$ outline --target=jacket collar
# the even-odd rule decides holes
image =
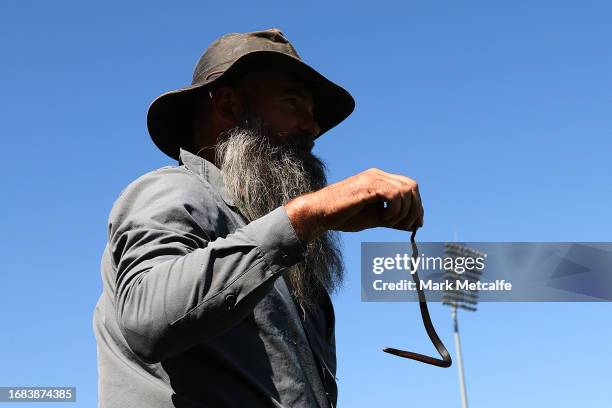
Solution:
[[[180,147],[179,158],[179,165],[185,165],[186,168],[204,178],[220,195],[227,205],[235,208],[234,202],[228,193],[225,187],[221,170],[212,163],[203,158],[192,153]]]

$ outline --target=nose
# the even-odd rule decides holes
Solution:
[[[319,134],[321,130],[316,120],[312,115],[309,114],[304,116],[300,123],[299,127],[301,132],[311,137],[311,139],[315,139]]]

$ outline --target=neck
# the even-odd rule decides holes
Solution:
[[[195,149],[194,149],[193,153],[200,157],[201,157],[208,161],[212,163],[217,167],[219,168],[219,163],[216,162],[216,154],[215,156],[216,148],[213,146],[206,146],[204,147],[199,147]]]

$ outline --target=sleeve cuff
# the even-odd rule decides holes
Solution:
[[[245,228],[246,235],[255,242],[273,272],[279,272],[303,260],[305,256],[306,249],[299,239],[283,206],[280,206],[264,216],[249,223]]]

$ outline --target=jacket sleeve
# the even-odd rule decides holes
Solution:
[[[280,207],[223,237],[217,237],[218,225],[229,215],[221,209],[218,194],[202,179],[181,169],[158,169],[141,177],[126,188],[114,205],[109,218],[109,244],[116,272],[114,297],[118,324],[129,346],[139,358],[148,363],[158,362],[182,352],[232,327],[249,314],[260,300],[266,295],[282,272],[304,258],[304,248],[293,228],[284,207]]]

